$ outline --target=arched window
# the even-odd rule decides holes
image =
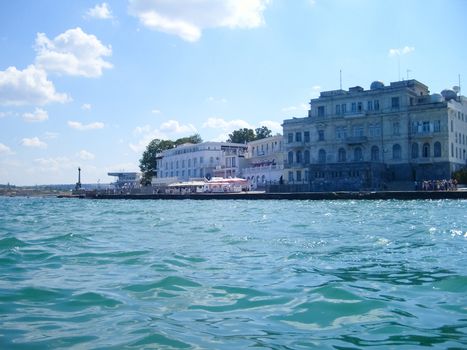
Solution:
[[[320,149],[318,153],[318,159],[319,163],[325,163],[326,161],[326,151],[324,149]]]
[[[346,152],[344,148],[339,148],[338,153],[338,161],[341,162],[345,162],[346,160]]]
[[[299,149],[296,153],[296,161],[299,165],[302,161],[302,153]]]
[[[398,144],[394,144],[392,148],[393,159],[396,160],[397,160],[401,159],[402,155],[401,154],[401,146]]]
[[[434,147],[434,157],[441,157],[441,143],[439,142],[435,142]]]
[[[425,159],[426,158],[430,157],[430,145],[429,143],[425,143],[423,144],[422,155]]]
[[[379,150],[378,146],[372,146],[371,151],[371,160],[374,161],[379,161]]]
[[[262,176],[261,180],[264,185],[266,183],[266,179],[265,175],[262,175]]]
[[[294,152],[290,151],[288,153],[288,161],[289,165],[292,165],[293,163],[293,153]]]
[[[310,152],[309,150],[305,150],[304,153],[304,162],[305,164],[309,164],[310,162]]]
[[[419,147],[418,143],[414,143],[413,142],[411,151],[412,159],[415,159],[419,157]]]
[[[361,161],[363,160],[363,156],[361,147],[356,147],[354,150],[354,161]]]

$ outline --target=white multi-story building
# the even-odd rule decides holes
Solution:
[[[165,151],[158,155],[156,168],[157,174],[156,176],[159,182],[165,179],[173,179],[173,181],[185,181],[195,178],[210,178],[217,176],[226,178],[239,176],[241,163],[247,150],[247,146],[243,144],[220,142],[205,142],[198,144],[184,144]]]
[[[253,187],[262,187],[268,184],[272,184],[279,183],[283,173],[284,162],[283,137],[282,135],[275,135],[277,136],[268,137],[263,139],[252,141],[248,143],[248,150],[245,157],[247,161],[245,166],[241,171],[242,177],[250,181]]]
[[[373,82],[368,91],[358,86],[346,90],[322,91],[319,97],[311,100],[308,117],[288,119],[283,122],[285,159],[284,180],[290,184],[303,184],[311,190],[379,189],[398,182],[412,183],[419,180],[451,178],[452,172],[466,165],[467,139],[467,99],[452,90],[443,90],[442,94],[430,94],[428,87],[416,80],[392,82],[388,87],[381,82]]]

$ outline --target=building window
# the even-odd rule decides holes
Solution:
[[[296,171],[296,176],[297,182],[303,181],[302,180],[302,172],[299,170]]]
[[[358,112],[362,112],[363,108],[362,106],[362,102],[358,102],[357,105],[357,110]]]
[[[428,143],[424,143],[422,150],[422,155],[425,159],[426,158],[430,157],[430,144]]]
[[[296,161],[298,164],[302,163],[302,153],[299,149],[296,153]]]
[[[373,101],[367,101],[367,109],[368,111],[372,111],[373,109]]]
[[[450,125],[451,123],[451,132],[455,131],[454,130],[453,125],[453,121],[452,119]]]
[[[434,123],[434,127],[433,131],[436,132],[440,132],[441,130],[441,121],[439,120],[435,120]]]
[[[454,145],[455,144],[451,143],[451,157],[454,157]]]
[[[354,113],[356,112],[356,104],[357,103],[353,102],[351,104],[351,112]]]
[[[379,110],[379,100],[374,100],[374,110],[377,110],[375,111]]]
[[[187,161],[188,165],[188,168],[192,167],[191,166],[191,159],[188,159],[188,163]]]
[[[361,147],[356,147],[354,150],[354,161],[357,162],[361,161],[363,160],[363,156],[362,149]]]
[[[340,115],[341,113],[341,107],[338,103],[336,106],[336,109],[335,110],[337,115]]]
[[[294,152],[290,151],[288,153],[288,164],[291,165],[293,164],[293,153]]]
[[[398,122],[393,122],[393,134],[396,135],[400,135],[400,123]]]
[[[300,132],[296,132],[295,137],[295,141],[297,142],[301,142],[302,140],[302,133]]]
[[[376,124],[370,124],[369,127],[369,135],[372,137],[377,137],[381,135],[381,127],[379,123],[374,123]]]
[[[346,104],[341,104],[341,110],[342,114],[346,114]]]
[[[324,149],[320,149],[318,153],[318,162],[321,163],[325,163],[326,161],[326,151]]]
[[[371,160],[374,161],[379,161],[379,148],[376,146],[372,146],[371,151]]]
[[[304,134],[304,142],[310,142],[310,133],[309,131],[305,131]]]
[[[288,143],[293,143],[293,133],[288,133]]]
[[[354,125],[352,131],[354,137],[363,137],[364,135],[364,126],[361,124],[357,124],[359,125]]]
[[[293,178],[293,173],[294,172],[290,171],[288,173],[288,182],[291,183],[292,183],[294,179]]]
[[[401,146],[398,144],[394,144],[392,148],[393,159],[396,160],[400,160],[402,158],[401,151]]]
[[[318,130],[318,141],[324,141],[325,137],[324,139],[324,130]]]
[[[399,107],[399,97],[392,97],[391,100],[391,105],[392,109],[399,109],[400,105]]]
[[[305,164],[309,164],[310,162],[310,152],[309,150],[305,150],[304,153],[304,162]]]
[[[411,153],[412,159],[415,159],[419,157],[419,147],[418,143],[413,143],[412,146]]]
[[[318,112],[318,117],[324,117],[325,115],[325,107],[323,106],[319,106],[317,110]]]
[[[439,142],[435,142],[434,145],[434,157],[441,157],[441,143]]]
[[[336,127],[336,138],[340,140],[342,140],[346,138],[347,134],[347,129],[348,128],[340,126],[342,127]]]
[[[308,182],[310,179],[309,175],[309,171],[307,170],[305,170],[304,173],[304,181]]]
[[[422,128],[423,133],[429,133],[430,131],[430,125],[429,121],[423,121]]]
[[[338,161],[341,162],[345,162],[346,160],[346,152],[344,148],[340,148],[338,151]]]

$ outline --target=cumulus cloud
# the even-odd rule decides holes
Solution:
[[[74,129],[82,131],[98,129],[101,129],[105,127],[104,123],[100,122],[95,122],[87,124],[82,124],[81,122],[73,121],[68,121],[68,126]]]
[[[49,171],[54,172],[63,169],[70,169],[75,167],[79,165],[78,164],[74,162],[72,162],[69,158],[65,157],[57,157],[53,158],[38,158],[34,160],[35,163],[39,165],[39,170],[42,171]]]
[[[63,103],[71,100],[65,93],[57,93],[53,83],[48,80],[46,72],[34,65],[29,65],[25,70],[19,70],[14,67],[9,67],[4,71],[0,71],[0,105],[11,105],[15,106],[28,105],[43,105],[48,103],[57,102]]]
[[[7,146],[2,143],[0,143],[0,155],[8,155],[13,154],[13,153],[10,148],[10,147]]]
[[[252,125],[245,121],[240,119],[237,119],[228,121],[221,118],[216,118],[212,117],[214,118],[208,118],[208,120],[204,123],[203,124],[203,128],[206,128],[221,129],[225,131],[231,131],[235,129],[242,128],[254,128]]]
[[[88,18],[103,19],[111,19],[113,18],[111,10],[109,5],[108,4],[104,2],[105,3],[95,5],[94,7],[89,9],[86,13],[86,17]]]
[[[95,157],[96,156],[92,153],[85,150],[80,150],[77,155],[80,159],[85,160],[93,160]]]
[[[37,53],[36,60],[36,64],[47,71],[65,75],[91,77],[98,77],[102,75],[103,69],[109,69],[113,67],[112,64],[104,60],[105,57],[111,56],[112,52],[111,47],[103,45],[97,37],[91,34],[86,34],[80,27],[74,29],[70,29],[51,40],[43,33],[38,33],[36,38],[35,47]]]
[[[402,48],[393,48],[389,49],[389,56],[392,57],[404,55],[408,54],[416,50],[414,49],[416,48],[412,47],[406,46]]]
[[[271,120],[265,120],[259,123],[260,126],[265,126],[269,129],[271,130],[273,136],[274,135],[278,133],[282,134],[282,127],[280,122],[273,121]]]
[[[31,138],[23,138],[21,142],[23,146],[35,148],[46,148],[47,146],[47,144],[39,139],[38,137],[35,137]]]
[[[140,153],[144,151],[149,143],[154,139],[158,138],[159,139],[168,139],[168,136],[160,131],[161,130],[155,129],[147,128],[147,126],[143,127],[142,126],[140,130],[139,128],[139,133],[144,135],[137,141],[133,143],[129,143],[128,145],[130,149],[136,153]],[[139,127],[135,128],[138,129]]]
[[[83,110],[91,110],[92,107],[91,104],[86,103],[82,105],[81,108]]]
[[[264,24],[263,13],[270,0],[173,0],[169,1],[163,0],[130,0],[129,9],[129,13],[138,18],[141,24],[150,29],[176,35],[187,41],[193,42],[199,40],[202,34],[202,30],[208,28],[224,27],[231,28],[253,28],[258,27]]]
[[[36,108],[34,112],[30,112],[26,113],[23,114],[23,119],[28,122],[41,122],[47,120],[48,120],[48,115],[47,111],[44,110],[39,108]]]
[[[160,129],[162,131],[173,133],[193,133],[197,132],[196,128],[191,124],[181,125],[178,121],[174,120],[170,120],[161,124]]]

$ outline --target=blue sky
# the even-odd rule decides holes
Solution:
[[[367,89],[372,81],[381,80],[387,83],[410,77],[425,83],[433,93],[458,84],[459,73],[467,90],[467,25],[465,19],[467,0],[432,1],[428,0],[397,1],[365,0],[167,0],[94,1],[16,0],[0,2],[0,183],[23,185],[76,182],[77,166],[82,168],[83,183],[110,182],[107,172],[120,170],[135,171],[147,143],[154,138],[174,139],[198,132],[205,141],[226,139],[231,131],[243,127],[255,128],[264,125],[279,133],[283,119],[305,116],[309,99],[319,96],[319,91],[339,89],[339,70],[342,70],[343,88],[359,85]]]

